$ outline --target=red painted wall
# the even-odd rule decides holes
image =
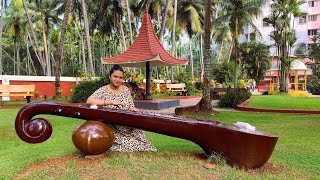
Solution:
[[[38,92],[38,97],[36,98],[44,98],[45,96],[50,97],[54,96],[55,94],[55,82],[39,81],[20,81],[10,80],[10,85],[24,85],[35,84],[35,92]],[[62,96],[66,97],[70,97],[72,94],[72,92],[71,92],[74,87],[76,83],[77,82],[61,82],[60,84],[60,88],[62,91]],[[10,100],[22,100],[25,98],[21,97],[10,97]],[[33,97],[30,99],[34,99],[37,97]]]

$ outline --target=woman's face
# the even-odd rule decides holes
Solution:
[[[110,84],[115,87],[119,87],[122,83],[123,81],[123,76],[124,76],[122,71],[118,70],[116,70],[110,75],[109,79],[110,77]]]

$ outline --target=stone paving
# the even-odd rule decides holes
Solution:
[[[148,112],[153,112],[165,114],[175,114],[175,108],[179,107],[192,106],[197,104],[201,99],[201,97],[192,97],[190,98],[180,99],[180,105],[178,106],[168,108],[164,109],[156,110],[138,109],[141,111]],[[212,106],[213,110],[218,111],[234,111],[232,112],[240,111],[232,108],[218,108],[218,100],[213,100],[212,102]]]
[[[178,106],[167,108],[166,109],[154,110],[143,109],[139,109],[140,111],[149,112],[153,112],[165,114],[175,114],[175,108],[178,107],[182,107],[196,105],[201,99],[201,97],[194,97],[190,98],[180,99],[180,105]]]

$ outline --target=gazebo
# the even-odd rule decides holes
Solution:
[[[127,67],[146,67],[146,93],[144,99],[148,100],[152,99],[150,91],[151,78],[151,74],[150,67],[164,66],[185,65],[188,63],[188,60],[182,60],[175,58],[168,54],[159,41],[154,31],[150,16],[147,10],[145,10],[142,20],[142,23],[139,34],[131,46],[122,54],[112,58],[101,58],[103,64],[118,64]]]
[[[292,83],[290,78],[289,87],[294,84],[294,90],[297,91],[299,90],[299,85],[303,86],[302,87],[301,90],[306,92],[307,72],[311,72],[311,70],[307,68],[305,64],[299,60],[293,60],[291,63],[291,71],[294,71],[294,80]],[[303,82],[299,82],[299,76],[302,76],[303,74],[303,80],[300,80]]]
[[[306,91],[306,84],[307,80],[306,79],[307,75],[310,75],[311,70],[307,68],[305,64],[299,60],[293,60],[290,64],[290,69],[289,78],[288,89],[292,89],[295,91],[299,91],[299,86],[301,87],[301,91]],[[280,61],[272,63],[271,68],[268,70],[270,78],[269,80],[270,82],[269,90],[271,91],[275,91],[279,90],[279,80],[278,75],[279,73]],[[298,77],[303,77],[302,80],[301,80],[302,79]],[[293,75],[294,73],[294,77]]]

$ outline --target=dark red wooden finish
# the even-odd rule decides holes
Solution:
[[[112,130],[109,126],[102,122],[98,121],[87,120],[82,124],[77,127],[76,128],[73,132],[72,135],[72,139],[73,143],[78,150],[87,155],[96,155],[101,154],[105,152],[111,148],[114,142],[115,138]]]
[[[21,139],[29,143],[40,143],[46,140],[50,137],[52,130],[51,124],[46,120],[42,118],[31,119],[34,116],[40,114],[48,114],[91,120],[101,121],[110,124],[122,125],[136,128],[185,139],[193,142],[197,144],[209,155],[214,154],[218,154],[226,158],[227,163],[233,166],[237,166],[241,168],[257,168],[263,166],[270,157],[279,137],[272,135],[257,131],[250,131],[233,126],[224,124],[216,121],[212,121],[158,114],[137,112],[108,109],[91,109],[87,107],[80,107],[48,102],[38,102],[36,103],[30,103],[26,105],[18,112],[15,123],[16,132]]]

